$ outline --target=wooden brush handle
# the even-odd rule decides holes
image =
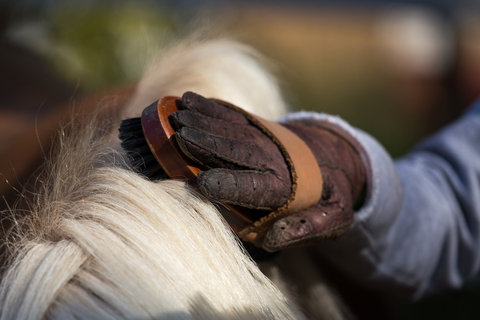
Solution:
[[[176,104],[178,100],[181,103],[181,98],[175,97],[167,96],[148,107],[144,110],[141,118],[142,126],[148,145],[159,163],[171,179],[179,180],[196,180],[196,177],[202,170],[199,165],[183,154],[174,137],[175,131],[170,123],[169,117],[175,112],[179,110]]]

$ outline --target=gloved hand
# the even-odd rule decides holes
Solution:
[[[288,167],[282,154],[275,143],[260,130],[250,123],[243,114],[191,92],[183,94],[181,110],[172,116],[177,129],[176,138],[183,152],[193,160],[210,169],[201,172],[198,176],[198,187],[203,194],[214,201],[240,205],[248,208],[266,210],[274,210],[281,207],[287,200],[291,192],[292,183]],[[309,208],[276,221],[263,239],[263,247],[270,252],[288,247],[305,245],[325,239],[335,238],[346,232],[353,221],[353,205],[364,189],[366,178],[366,169],[352,137],[345,138],[341,129],[323,121],[293,121],[283,125],[295,133],[309,146],[321,168],[323,183],[322,197],[317,204]]]
[[[322,196],[318,203],[309,208],[279,220],[270,228],[263,242],[263,247],[271,252],[287,247],[308,245],[326,239],[335,239],[347,232],[353,220],[354,206],[361,202],[366,190],[366,166],[359,151],[362,148],[352,136],[338,126],[325,121],[312,120],[286,122],[284,126],[291,130],[305,142],[312,151],[320,167],[323,180],[323,189]]]
[[[183,94],[182,103],[184,109],[173,114],[173,119],[177,128],[176,137],[182,151],[191,159],[210,169],[202,172],[197,176],[199,188],[204,195],[218,202],[238,205],[252,209],[273,210],[280,207],[285,203],[291,192],[290,172],[278,147],[261,131],[249,123],[244,115],[210,100],[191,92]]]

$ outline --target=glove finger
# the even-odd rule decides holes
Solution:
[[[236,139],[244,141],[248,141],[254,144],[259,144],[266,141],[270,141],[268,137],[263,134],[259,129],[250,125],[231,123],[222,119],[211,118],[195,111],[189,110],[183,110],[172,114],[172,118],[177,130],[183,127],[191,127],[196,128],[214,135],[221,136],[230,139]]]
[[[201,164],[210,168],[220,167],[239,168],[247,168],[255,170],[264,171],[269,170],[278,171],[272,168],[272,164],[276,164],[280,168],[287,167],[279,150],[274,144],[263,146],[249,144],[238,140],[216,136],[195,128],[183,127],[176,134],[176,138],[179,145],[183,152],[193,160]],[[274,163],[274,159],[281,160]],[[278,172],[278,174],[286,174],[283,172]],[[229,162],[229,166],[224,164]]]
[[[332,240],[344,234],[349,228],[353,220],[353,210],[349,210],[342,208],[339,204],[334,204],[327,206],[322,206],[319,202],[317,204],[307,209],[276,221],[267,233],[263,241],[263,245],[264,249],[271,252],[290,247],[296,247],[310,245],[327,239]]]
[[[291,185],[290,181],[282,181],[270,172],[263,172],[248,170],[239,171],[226,169],[212,169],[214,170],[203,171],[197,176],[198,186],[201,192],[210,199],[218,202],[238,205],[252,209],[273,210],[282,206],[287,200],[291,192]]]
[[[192,92],[185,92],[182,97],[182,104],[179,109],[195,111],[210,117],[224,120],[233,123],[244,124],[248,124],[249,122],[242,113],[236,111],[226,107],[218,103]]]

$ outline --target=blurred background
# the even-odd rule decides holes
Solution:
[[[206,24],[222,34],[252,45],[269,58],[293,110],[312,110],[339,115],[352,124],[370,133],[379,140],[394,157],[400,157],[424,137],[458,117],[480,94],[480,0],[458,0],[392,1],[388,0],[256,1],[204,1],[184,0],[100,1],[86,0],[80,1],[2,0],[0,8],[0,167],[19,165],[6,157],[37,121],[47,116],[58,106],[84,94],[95,94],[113,87],[129,87],[137,81],[158,48]],[[364,309],[376,308],[376,303],[384,309],[383,319],[480,319],[479,286],[474,281],[463,290],[412,303],[373,296]],[[6,182],[0,179],[0,191],[6,200],[12,184],[21,183],[16,172],[16,182]],[[367,313],[359,318],[375,319]],[[27,162],[25,172],[32,170]]]

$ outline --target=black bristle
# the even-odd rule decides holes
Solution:
[[[141,118],[130,118],[122,121],[119,128],[119,138],[121,141],[121,146],[127,153],[131,165],[134,170],[152,180],[166,179],[168,176],[159,164],[150,150],[143,134],[143,131],[141,123]]]
[[[143,130],[139,130],[141,131],[127,132],[129,131],[123,132],[122,131],[119,135],[119,137],[121,140],[125,140],[131,138],[139,138],[143,137]]]
[[[132,147],[132,152],[135,152],[141,155],[145,154],[149,154],[151,152],[150,149],[146,143],[145,141],[145,145],[138,145],[137,147],[133,148]]]
[[[123,139],[123,140],[121,143],[122,148],[126,149],[127,150],[133,150],[137,148],[140,148],[144,146],[148,146],[146,141],[144,137],[140,137],[138,138],[134,137],[130,137],[130,138]]]
[[[139,125],[141,130],[141,117],[136,117],[134,118],[130,118],[122,120],[119,130],[121,131],[126,128],[130,126],[133,126],[138,128]]]
[[[143,166],[146,167],[148,166],[146,165],[152,162],[153,162],[158,164],[153,154],[150,152],[149,154],[145,154],[141,155],[137,153],[139,155],[133,159],[132,159],[131,163],[134,168],[138,168]]]
[[[153,179],[158,175],[165,175],[165,173],[162,169],[160,165],[151,163],[141,171],[142,174],[151,178],[152,179]]]
[[[169,177],[163,170],[161,171],[157,171],[157,173],[153,176],[149,179],[154,180],[162,180],[169,179]]]

